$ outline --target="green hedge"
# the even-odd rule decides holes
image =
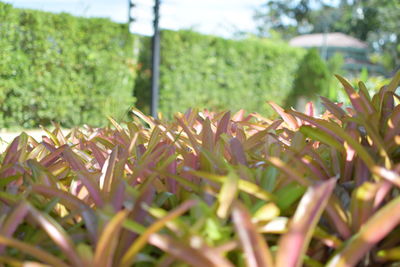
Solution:
[[[162,31],[161,54],[160,110],[168,116],[177,111],[183,112],[190,107],[210,108],[216,110],[230,109],[234,110],[243,109],[260,112],[266,114],[271,112],[265,102],[270,99],[281,104],[292,89],[292,84],[299,62],[305,53],[304,49],[294,48],[282,42],[275,43],[270,41],[257,39],[235,40],[229,40],[212,36],[203,35],[189,31]],[[148,102],[147,98],[150,88],[141,92],[136,90],[140,107],[145,107]],[[146,77],[137,83],[143,89],[149,86],[146,81],[148,75],[142,74]],[[148,62],[148,57],[142,57],[142,62],[145,70]]]
[[[68,127],[85,123],[95,126],[105,124],[106,114],[118,117],[125,115],[127,109],[134,104],[133,89],[135,77],[133,43],[134,37],[128,34],[126,26],[112,22],[106,19],[89,19],[76,17],[66,14],[54,14],[30,10],[16,9],[7,4],[0,3],[0,127],[36,127],[40,124],[47,125],[52,121],[60,122],[63,126]]]
[[[125,25],[114,23],[106,19],[91,19],[75,17],[67,14],[54,14],[32,10],[16,9],[7,4],[0,3],[0,127],[35,127],[56,121],[67,127],[86,123],[95,126],[104,124],[106,115],[111,115],[120,119],[127,114],[129,107],[135,104],[134,92],[136,97],[138,107],[148,112],[150,100],[150,66],[151,46],[150,39],[129,35]],[[270,110],[264,101],[271,100],[281,104],[290,92],[296,69],[305,52],[301,49],[290,47],[286,43],[255,39],[250,39],[238,41],[203,35],[189,31],[162,31],[160,98],[160,109],[167,117],[178,111],[182,112],[191,107],[208,108],[216,110],[237,110],[241,108],[268,114]],[[134,43],[140,44],[139,53],[135,54]]]

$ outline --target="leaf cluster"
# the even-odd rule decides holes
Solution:
[[[280,266],[390,266],[400,260],[399,248],[400,202],[400,113],[399,96],[395,93],[400,77],[399,72],[391,82],[371,97],[362,82],[356,91],[345,79],[338,77],[350,99],[352,106],[345,109],[339,104],[322,99],[327,110],[322,116],[317,117],[310,103],[305,113],[283,109],[271,102],[272,107],[282,118],[273,121],[256,113],[247,114],[242,110],[236,113],[189,110],[184,114],[177,113],[172,123],[149,117],[133,108],[133,121],[122,125],[110,118],[113,127],[74,129],[65,136],[58,127],[38,141],[23,133],[13,141],[1,156],[0,173],[0,261],[9,267],[27,264],[62,266]]]

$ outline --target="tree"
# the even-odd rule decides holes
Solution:
[[[299,101],[303,98],[310,100],[315,100],[320,95],[327,96],[331,85],[331,76],[327,66],[324,62],[319,55],[319,51],[315,48],[309,50],[299,65],[292,91],[291,92],[284,103],[288,107],[295,106],[293,107],[299,108]]]
[[[400,20],[400,1],[396,0],[342,0],[336,5],[330,4],[334,1],[312,0],[299,0],[295,1],[285,0],[268,0],[255,14],[254,18],[257,24],[257,34],[262,37],[269,36],[270,31],[277,31],[285,39],[289,39],[299,34],[328,32],[343,32],[367,42],[376,52],[381,53],[386,62],[386,66],[389,70],[399,68],[400,64],[400,28],[398,24]]]

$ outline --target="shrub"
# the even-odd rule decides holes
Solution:
[[[288,96],[285,102],[285,106],[289,107],[292,106],[296,106],[299,100],[301,99],[316,100],[318,95],[328,96],[331,80],[328,68],[324,62],[321,58],[317,49],[313,48],[307,51],[307,53],[302,60],[298,67],[298,68],[293,85],[293,89]]]
[[[66,136],[57,128],[39,142],[23,134],[16,138],[1,156],[0,175],[0,208],[2,212],[0,230],[0,262],[6,265],[18,265],[42,263],[53,266],[190,266],[230,267],[235,266],[362,266],[392,266],[399,261],[400,189],[400,106],[395,91],[400,80],[400,71],[393,80],[371,98],[362,82],[358,92],[344,79],[339,77],[353,106],[344,108],[323,98],[327,111],[318,118],[313,116],[312,105],[307,110],[307,114],[280,108],[277,104],[270,103],[282,118],[273,121],[258,114],[196,112],[188,111],[185,115],[177,114],[174,121],[169,123],[144,116],[139,110],[133,110],[135,117],[133,121],[123,125],[111,120],[114,126],[100,129],[74,129]]]
[[[66,14],[54,14],[30,10],[16,9],[7,4],[0,2],[0,127],[36,127],[40,124],[47,125],[52,121],[59,122],[66,127],[87,123],[95,126],[104,125],[106,115],[122,116],[130,106],[134,104],[133,91],[133,83],[135,75],[132,67],[134,62],[133,47],[133,36],[128,34],[126,26],[114,23],[104,19],[89,19],[79,18]]]
[[[293,75],[304,52],[302,49],[292,47],[282,42],[271,42],[267,40],[252,39],[242,40],[229,40],[212,36],[208,36],[189,31],[162,31],[161,54],[160,103],[160,109],[168,118],[175,112],[183,112],[190,107],[209,108],[216,110],[230,109],[234,111],[242,108],[251,112],[255,111],[265,114],[271,114],[271,110],[264,103],[265,99],[273,100],[281,104],[289,92],[293,81]],[[135,91],[143,97],[138,96],[138,105],[143,109],[147,106],[150,89],[145,83],[139,83],[144,86]],[[149,68],[149,59],[142,58],[141,63],[145,69]]]

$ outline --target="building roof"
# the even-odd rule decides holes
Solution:
[[[336,33],[326,33],[325,39],[326,46],[337,47],[350,47],[354,48],[367,49],[367,44],[353,37],[338,32]],[[310,34],[302,35],[295,37],[289,41],[289,44],[293,46],[304,47],[320,47],[324,45],[324,33],[319,33],[317,34]]]

